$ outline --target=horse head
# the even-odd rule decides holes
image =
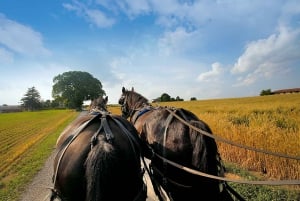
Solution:
[[[122,94],[118,102],[121,106],[122,117],[126,118],[130,117],[133,113],[135,111],[142,107],[146,104],[148,105],[149,104],[147,99],[139,93],[135,92],[133,86],[131,90],[126,90],[125,87],[122,87]]]
[[[102,96],[100,96],[97,98],[92,100],[90,106],[89,112],[91,113],[96,112],[107,112],[107,107],[108,97],[107,95],[104,99]]]

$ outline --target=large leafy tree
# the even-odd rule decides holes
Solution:
[[[102,89],[102,85],[100,81],[92,76],[92,75],[86,72],[78,71],[69,71],[58,75],[54,77],[53,81],[54,83],[52,91],[52,95],[55,100],[59,100],[63,101],[65,105],[69,108],[77,109],[81,109],[84,100],[91,100],[99,97],[100,96],[106,95],[104,90]]]
[[[165,93],[164,92],[161,96],[161,102],[166,102],[171,101],[171,96],[169,94]]]
[[[21,106],[27,110],[36,110],[40,108],[41,106],[41,99],[40,94],[37,89],[33,86],[34,87],[28,88],[28,89],[24,96],[21,100]]]

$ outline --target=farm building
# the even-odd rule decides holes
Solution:
[[[21,106],[17,105],[3,105],[1,106],[0,107],[0,113],[4,113],[15,112],[21,112],[22,110]]]
[[[300,88],[292,88],[290,89],[284,89],[272,91],[272,94],[278,94],[293,93],[299,93],[300,92]]]

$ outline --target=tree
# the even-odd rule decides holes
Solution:
[[[185,99],[183,99],[178,96],[177,96],[175,100],[176,101],[183,101]]]
[[[24,96],[21,100],[21,105],[27,110],[31,110],[31,111],[39,109],[41,106],[41,100],[40,93],[36,90],[34,86],[30,88],[28,88],[28,89]]]
[[[78,71],[69,71],[58,75],[54,77],[53,81],[54,83],[52,91],[52,95],[55,100],[58,99],[62,100],[66,107],[76,109],[81,109],[84,100],[91,100],[99,97],[100,96],[106,95],[104,90],[102,89],[102,85],[100,81],[92,76],[92,75],[86,72]]]
[[[161,102],[167,102],[171,100],[170,94],[169,96],[167,93],[163,93],[161,96]]]
[[[198,99],[195,97],[191,97],[190,100],[192,101],[196,101]]]
[[[260,94],[260,96],[268,95],[272,95],[271,89],[266,89],[268,90],[262,90]]]

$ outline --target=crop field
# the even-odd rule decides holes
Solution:
[[[287,155],[299,157],[300,153],[300,94],[288,94],[284,95],[278,95],[230,99],[211,100],[203,101],[189,101],[181,102],[161,103],[160,105],[177,107],[181,107],[189,110],[193,112],[210,126],[214,134],[234,142],[244,145]],[[236,163],[240,166],[249,170],[253,170],[259,172],[264,172],[265,175],[271,178],[282,179],[293,179],[300,180],[300,161],[296,160],[277,157],[244,149],[223,143],[218,142],[219,150],[223,159],[228,162]]]
[[[42,167],[44,162],[52,151],[57,138],[62,130],[66,127],[66,125],[79,114],[70,110],[51,110],[49,111],[25,112],[0,114],[0,162],[0,200],[15,200],[16,193],[20,191],[20,188],[30,180],[35,172],[35,171]]]
[[[299,157],[300,151],[300,94],[286,94],[280,95],[240,98],[207,100],[153,103],[152,106],[163,106],[183,108],[191,111],[208,124],[215,135],[240,144],[287,155]],[[50,110],[48,111],[28,112],[0,114],[0,200],[16,200],[18,194],[42,166],[53,150],[57,138],[64,128],[79,114],[70,110]],[[239,179],[254,180],[300,180],[300,160],[282,158],[248,150],[217,141],[220,154],[230,175]],[[249,201],[280,200],[300,200],[299,186],[270,187],[229,183]],[[121,114],[120,105],[111,105],[107,109],[114,114]]]
[[[286,155],[300,157],[300,94],[286,94],[280,95],[238,98],[190,101],[152,103],[153,106],[164,106],[180,108],[184,108],[194,113],[201,119],[209,125],[212,130],[214,135],[221,137],[239,144]],[[242,173],[245,179],[250,180],[300,180],[300,161],[292,159],[278,157],[241,148],[217,141],[219,150],[228,172],[236,173],[241,171],[240,168],[252,172],[251,175]],[[258,196],[259,193],[255,185],[251,186],[242,184],[232,184],[236,187],[250,197],[252,197],[246,200],[300,200],[300,195],[295,198],[287,198],[286,194],[282,195],[279,190],[273,188],[265,191],[277,192],[270,197],[265,197],[263,192],[260,198],[253,195],[253,191]],[[120,107],[110,107],[109,109],[112,113],[116,113],[120,114]],[[289,189],[296,189],[296,193],[300,194],[299,185],[288,186]],[[234,178],[238,180],[244,178]]]
[[[194,113],[211,127],[213,134],[237,143],[244,145],[287,155],[299,157],[300,153],[300,94],[287,94],[283,95],[278,95],[254,97],[225,99],[186,101],[153,103],[152,106],[164,106],[180,108],[184,108]],[[263,172],[269,177],[279,179],[300,179],[300,161],[296,160],[277,157],[244,149],[223,143],[218,142],[219,150],[223,159],[227,162],[237,163],[241,167],[259,172]],[[108,107],[112,113],[120,114],[120,107]]]

